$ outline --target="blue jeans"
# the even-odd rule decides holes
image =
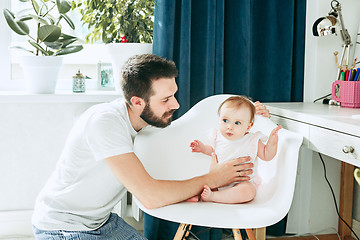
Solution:
[[[145,237],[149,240],[172,240],[176,234],[179,224],[177,223],[161,219],[154,217],[145,213],[144,214],[144,233]],[[222,233],[223,235],[222,229],[216,228],[209,228],[198,226],[193,225],[191,230],[199,239],[204,240],[218,240],[222,239]]]
[[[133,227],[128,224],[120,217],[112,212],[107,222],[103,226],[96,230],[88,231],[71,231],[59,230],[49,231],[37,229],[34,225],[33,227],[34,235],[37,240],[84,240],[82,239],[91,240],[100,240],[104,239],[111,240],[146,240],[146,238],[136,231]]]

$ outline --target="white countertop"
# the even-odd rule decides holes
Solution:
[[[351,108],[346,108],[334,105],[329,105],[318,103],[266,103],[266,105],[270,111],[271,115],[280,116],[313,125],[349,134],[355,136],[360,137],[360,108],[355,109]]]

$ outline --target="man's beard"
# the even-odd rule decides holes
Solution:
[[[150,125],[160,128],[164,128],[170,125],[173,118],[168,116],[172,116],[176,109],[174,109],[164,113],[162,116],[163,117],[157,117],[153,112],[150,107],[150,104],[147,103],[143,111],[140,116],[144,121]]]

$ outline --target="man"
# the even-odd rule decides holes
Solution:
[[[111,211],[121,198],[120,192],[124,187],[133,194],[146,208],[156,208],[182,201],[200,193],[205,185],[214,188],[223,186],[236,181],[247,180],[251,170],[241,171],[251,168],[251,164],[240,164],[248,161],[248,157],[239,158],[224,164],[216,164],[216,156],[212,156],[214,163],[210,172],[205,175],[182,181],[164,181],[151,178],[133,151],[133,139],[140,130],[149,125],[163,128],[170,124],[173,112],[180,107],[174,95],[178,91],[175,79],[177,75],[177,70],[174,63],[154,55],[147,54],[130,58],[123,68],[122,77],[122,87],[125,99],[119,99],[112,102],[96,105],[87,110],[76,123],[70,133],[55,171],[37,198],[33,216],[34,235],[39,239],[145,239],[139,233]],[[264,114],[268,114],[266,109],[260,104],[257,109]]]

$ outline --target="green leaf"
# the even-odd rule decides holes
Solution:
[[[43,55],[48,56],[47,50],[46,52],[43,48],[42,48],[40,44],[37,43],[30,40],[27,41],[34,47],[41,52],[42,52]]]
[[[82,6],[78,8],[81,15],[81,21],[91,29],[91,33],[86,36],[87,42],[93,42],[99,39],[105,42],[103,43],[120,41],[120,36],[126,35],[129,42],[137,42],[147,40],[148,42],[152,42],[152,30],[150,33],[150,38],[142,37],[147,35],[149,28],[151,31],[153,27],[154,9],[154,0],[132,0],[134,1],[126,0],[77,0],[77,2],[83,2]]]
[[[60,14],[64,14],[68,12],[71,8],[71,4],[66,0],[56,0],[57,7]]]
[[[44,42],[44,44],[48,47],[52,49],[59,50],[63,47],[63,43],[59,42],[60,41],[57,41],[53,42]]]
[[[20,18],[26,15],[28,15],[33,12],[33,8],[32,7],[30,8],[31,7],[22,9],[16,13],[17,18]]]
[[[39,23],[45,25],[49,25],[49,23],[43,18],[36,15],[30,14],[28,16],[35,20]]]
[[[75,26],[71,19],[65,14],[61,14],[61,15],[66,21],[70,27],[74,30],[75,28]]]
[[[52,15],[48,12],[49,13],[45,16],[49,19],[52,19],[55,23],[57,19],[57,18]]]
[[[61,31],[60,27],[53,25],[43,25],[45,26],[41,26],[38,30],[38,38],[43,42],[53,42],[59,39],[60,35],[61,35]]]
[[[19,46],[11,46],[13,47],[9,47],[11,48],[23,50],[29,52],[33,54],[36,54],[34,52],[23,47]]]
[[[20,27],[22,31],[26,33],[28,35],[30,31],[29,27],[28,26],[25,22],[21,21],[18,21],[16,22],[19,27]]]
[[[53,18],[49,17],[48,16],[49,22],[50,20],[51,25],[55,25],[55,20]]]
[[[55,53],[56,56],[64,55],[77,52],[81,51],[83,48],[83,46],[81,45],[75,45],[77,46],[73,46],[65,48],[64,48],[60,50]]]
[[[45,0],[40,0],[41,3],[39,5],[39,10],[37,15],[42,16],[46,16],[46,15],[49,11],[49,9],[47,5],[44,1]]]
[[[37,2],[35,1],[37,0],[31,0],[33,8],[38,16],[39,13],[39,6]]]
[[[76,2],[74,0],[72,1],[71,2],[71,7],[73,11],[77,6]],[[79,6],[80,8],[80,5]]]
[[[62,47],[64,48],[73,43],[78,40],[75,38],[74,39],[70,39],[61,41],[63,45]]]
[[[26,23],[25,23],[21,21],[15,21],[15,17],[13,13],[7,9],[4,9],[3,12],[6,20],[10,28],[16,33],[20,35],[25,35],[29,34],[29,28]]]
[[[77,37],[76,37],[62,33],[61,35],[61,39],[65,40],[70,39],[77,39]]]
[[[21,21],[27,21],[33,19],[31,16],[27,15],[28,16],[23,16],[18,19]]]

